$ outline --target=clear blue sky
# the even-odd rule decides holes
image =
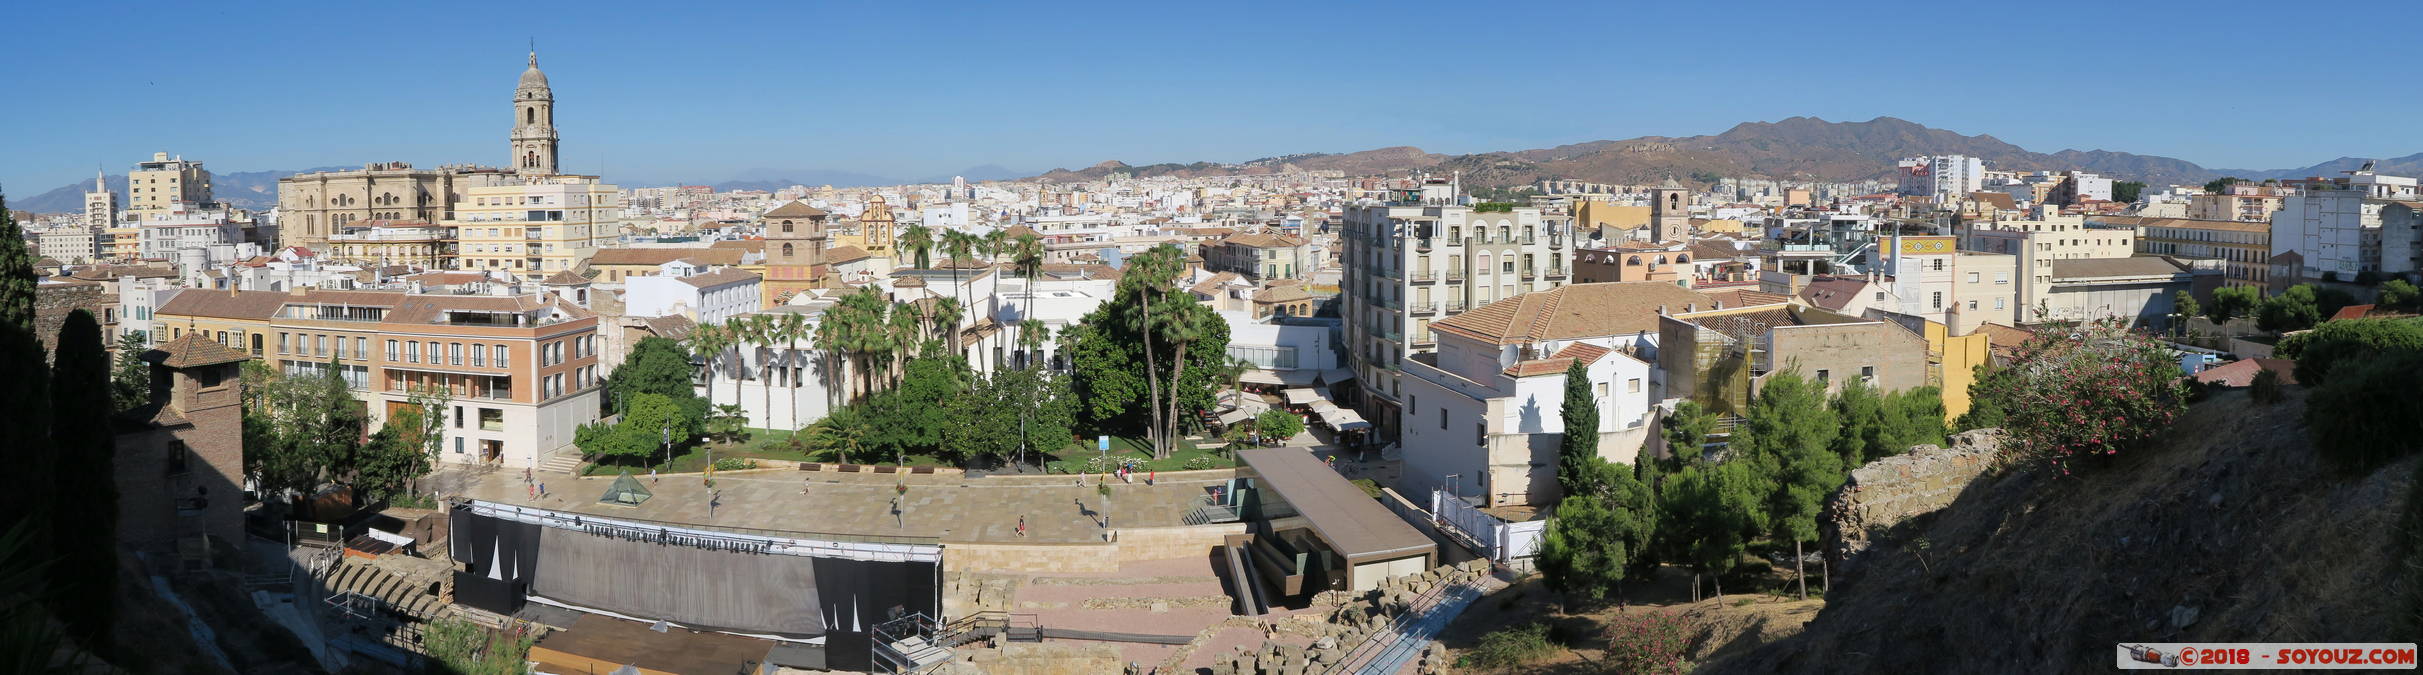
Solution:
[[[2342,156],[2399,156],[2423,150],[2414,115],[2423,96],[2398,70],[2414,64],[2408,34],[2423,16],[2423,2],[2359,2],[2304,9],[2271,3],[2037,2],[2033,3],[1897,2],[1831,3],[1190,2],[912,3],[259,3],[15,4],[0,70],[0,186],[24,196],[89,176],[97,163],[118,174],[154,151],[176,152],[221,172],[399,161],[504,163],[510,93],[533,36],[557,94],[564,167],[634,185],[727,180],[755,168],[842,170],[903,178],[942,175],[983,163],[1030,171],[1100,162],[1235,161],[1279,154],[1414,145],[1439,153],[1527,148],[1598,139],[1717,133],[1739,122],[1809,115],[1840,121],[1891,115],[1968,134],[1987,133],[2034,150],[2105,149],[2174,156],[2217,168],[2290,168]]]

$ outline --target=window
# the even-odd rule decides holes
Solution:
[[[289,348],[289,334],[281,331],[279,334],[277,353],[282,354],[286,354],[290,353]]]
[[[1816,380],[1821,384],[1826,384],[1830,383],[1830,370],[1826,369],[1817,369],[1815,373]]]
[[[314,356],[327,356],[327,351],[326,346],[327,336],[323,335],[313,335],[314,349]]]
[[[454,439],[454,452],[457,454],[463,454],[465,450],[465,438],[458,436]],[[459,419],[458,421],[457,427],[460,428]]]
[[[416,341],[410,341],[406,343],[405,358],[406,362],[419,363],[420,342]]]
[[[1966,309],[1971,310],[1976,310],[1979,308],[1979,304],[1976,300],[1971,300],[1966,302],[1967,306]]]
[[[1944,269],[1944,260],[1940,258],[1936,258],[1931,261],[1931,269],[1935,271],[1940,271]]]
[[[480,345],[472,345],[470,349],[470,365],[475,366],[486,366],[486,360],[487,350]]]
[[[449,365],[463,365],[463,345],[460,343],[449,343],[448,347]]]
[[[1873,300],[1880,302],[1885,299],[1885,293],[1881,291],[1878,291],[1873,294]]]
[[[434,365],[441,363],[440,355],[440,343],[432,341],[425,344],[427,362]]]
[[[1642,391],[1642,380],[1639,378],[1630,378],[1627,382],[1627,391],[1630,393],[1638,393]]]
[[[184,441],[174,440],[169,440],[164,450],[165,470],[168,475],[179,475],[187,473],[189,469],[189,451]]]
[[[1980,273],[1972,271],[1967,273],[1967,283],[1978,283],[1980,280]]]
[[[1448,427],[1447,410],[1444,408],[1439,408],[1439,428],[1445,431]]]
[[[1995,284],[2009,284],[2009,273],[2005,272],[1998,272],[1995,276]]]
[[[1875,375],[1875,366],[1862,366],[1861,371],[1861,377],[1864,382],[1873,382]]]
[[[454,417],[453,415],[453,427],[459,429],[464,428],[465,418],[464,406],[453,406]]]
[[[1941,292],[1934,292],[1930,294],[1931,298],[1931,309],[1943,309],[1943,297]]]
[[[385,342],[385,358],[389,361],[396,361],[399,357],[399,341],[390,339]]]
[[[357,336],[353,338],[354,351],[354,358],[357,360],[366,360],[369,358],[368,343],[367,337]]]
[[[2006,298],[1996,298],[1994,302],[1994,309],[2001,310],[2006,308]]]
[[[480,429],[486,431],[502,431],[504,425],[503,410],[491,408],[480,408],[479,413],[479,421]]]
[[[510,350],[508,346],[500,344],[494,346],[494,350],[493,355],[496,367],[510,367]]]

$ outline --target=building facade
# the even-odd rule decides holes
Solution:
[[[400,161],[365,165],[363,169],[299,174],[279,179],[279,213],[283,246],[297,246],[321,250],[350,228],[369,226],[372,221],[413,221],[438,222],[455,218],[454,206],[463,200],[469,188],[499,185],[511,180],[511,175],[500,170],[473,166],[450,166],[420,170]]]
[[[450,229],[424,220],[371,220],[344,227],[337,233],[328,235],[324,244],[329,260],[369,265],[402,265],[425,269],[454,268],[457,264],[455,253],[456,240]]]
[[[170,210],[180,203],[205,204],[213,202],[211,176],[200,161],[188,161],[163,152],[155,153],[151,161],[141,162],[129,177],[128,212],[145,215]]]
[[[2268,223],[2257,221],[2197,219],[2142,219],[2136,225],[2140,232],[2136,253],[2186,258],[2217,259],[2223,262],[2223,285],[2262,288],[2268,286],[2271,230]]]
[[[763,293],[770,305],[781,305],[802,292],[821,287],[832,272],[825,262],[825,249],[828,243],[827,225],[829,213],[798,201],[791,201],[761,215],[766,241],[766,270]]]
[[[1389,202],[1352,205],[1345,209],[1341,314],[1345,321],[1348,361],[1362,385],[1359,400],[1350,402],[1378,429],[1380,439],[1394,438],[1400,403],[1399,365],[1406,356],[1434,348],[1431,324],[1488,303],[1565,285],[1571,275],[1570,219],[1532,206],[1486,211],[1458,204],[1454,186],[1435,179],[1423,185],[1392,191]]]

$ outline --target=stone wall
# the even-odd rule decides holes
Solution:
[[[1107,543],[1053,544],[977,543],[945,543],[944,571],[983,574],[1036,573],[1115,573],[1121,563],[1208,555],[1226,535],[1247,533],[1243,522],[1196,526],[1116,528],[1117,542]]]
[[[1979,429],[1953,435],[1950,446],[1919,445],[1906,454],[1884,458],[1854,470],[1845,484],[1828,503],[1823,524],[1827,553],[1839,570],[1844,568],[1869,546],[1871,540],[1897,524],[1944,507],[1957,499],[1970,483],[1996,461],[2003,437],[1999,429]]]
[[[104,305],[116,301],[114,294],[104,294],[101,284],[80,282],[44,283],[37,286],[35,329],[48,354],[56,351],[58,333],[69,315],[76,309],[84,309],[92,313],[96,322],[105,322]],[[106,330],[103,341],[109,341]]]

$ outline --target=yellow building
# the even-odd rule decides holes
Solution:
[[[1989,335],[1983,331],[1954,337],[1942,323],[1927,320],[1924,327],[1931,373],[1930,383],[1940,389],[1947,421],[1957,418],[1969,410],[1972,404],[1969,391],[1976,378],[1976,367],[1991,362],[1992,352]]]
[[[437,270],[451,265],[454,241],[444,227],[418,220],[396,221],[368,221],[327,236],[326,246],[332,260],[377,265],[408,265]]]
[[[470,270],[506,270],[540,275],[573,269],[600,247],[615,240],[620,220],[619,188],[590,176],[556,175],[530,178],[513,184],[469,188],[456,210],[459,218],[443,224],[456,228],[458,267]]]
[[[1576,233],[1586,233],[1602,228],[1613,228],[1617,230],[1626,230],[1649,226],[1651,215],[1651,206],[1617,205],[1609,202],[1596,200],[1581,200],[1574,203],[1573,211]]]

